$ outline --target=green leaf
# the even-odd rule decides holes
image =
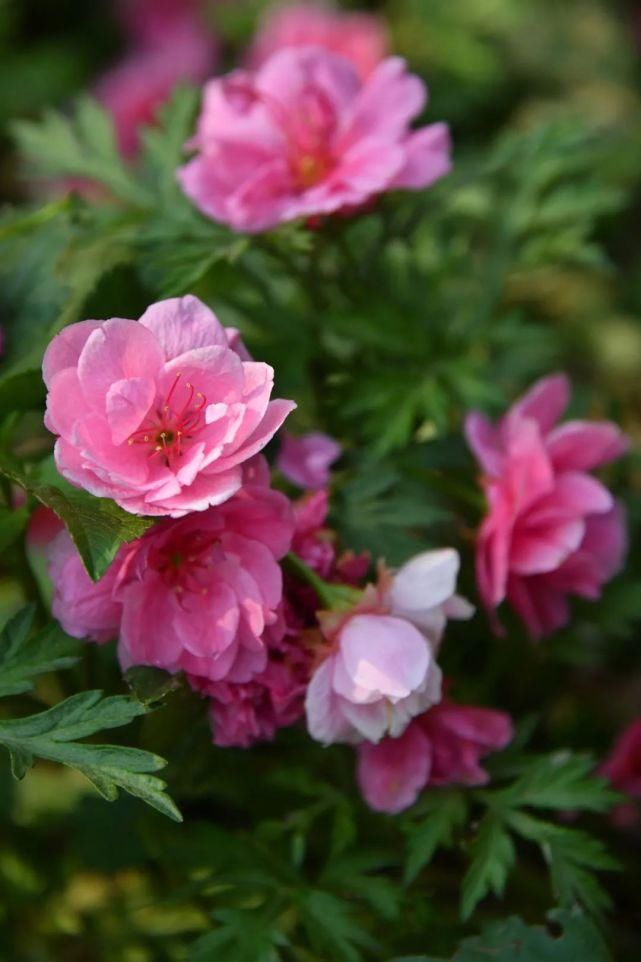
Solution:
[[[609,855],[602,842],[593,838],[581,830],[544,821],[523,812],[514,812],[509,815],[509,826],[525,839],[539,845],[550,870],[554,892],[561,905],[569,907],[580,901],[591,913],[606,909],[612,904],[609,897],[594,875],[593,871],[616,870],[620,864]]]
[[[224,958],[226,962],[280,962],[282,956],[278,949],[287,944],[287,940],[273,919],[263,913],[231,909],[218,911],[214,916],[217,926],[213,931],[204,935],[195,942],[187,957],[187,962],[217,962]]]
[[[148,710],[140,702],[128,696],[104,697],[101,691],[89,691],[72,696],[50,709],[24,718],[0,721],[0,743],[10,751],[14,776],[22,778],[35,757],[64,764],[79,771],[87,777],[106,800],[114,800],[121,789],[142,800],[165,815],[177,821],[181,820],[180,813],[165,791],[166,784],[152,773],[165,766],[164,759],[143,750],[112,745],[83,744],[77,739],[126,724]]]
[[[99,580],[113,560],[120,546],[142,536],[155,519],[129,514],[108,499],[96,498],[82,490],[74,488],[59,476],[55,474],[55,483],[46,483],[5,461],[0,461],[0,473],[22,487],[41,503],[55,512],[65,525],[81,557],[89,576],[95,581]]]
[[[515,862],[515,851],[512,839],[499,817],[491,812],[484,817],[477,835],[471,847],[472,862],[463,880],[461,900],[461,913],[464,920],[469,919],[479,902],[489,893],[493,893],[498,897],[502,896],[509,871]]]
[[[459,792],[434,792],[425,798],[425,805],[418,820],[413,820],[405,827],[407,853],[404,872],[405,882],[410,884],[431,860],[438,846],[452,846],[456,831],[464,825],[467,814],[467,807],[464,795]]]
[[[132,666],[125,674],[125,679],[135,698],[146,705],[153,705],[165,698],[169,693],[180,688],[183,682],[180,674],[173,675],[154,667],[142,666]]]
[[[43,673],[69,667],[76,662],[80,643],[66,635],[58,625],[52,623],[29,639],[35,609],[31,606],[23,609],[14,616],[7,624],[0,635],[0,697],[23,693],[33,688],[33,678]]]
[[[549,919],[555,928],[560,927],[560,933],[552,932],[540,926],[528,926],[520,919],[515,917],[488,925],[480,936],[465,940],[453,957],[452,962],[516,962],[612,962],[611,956],[598,929],[590,920],[580,913],[557,911],[550,914]]]
[[[607,812],[616,802],[619,796],[609,786],[606,780],[594,775],[595,762],[590,756],[561,751],[540,758],[529,764],[525,772],[515,783],[494,796],[497,802],[503,805],[570,810],[574,809],[597,812]]]
[[[376,942],[355,920],[349,904],[329,892],[317,890],[309,890],[302,893],[298,901],[302,922],[310,941],[312,948],[323,958],[332,959],[332,962],[360,962],[362,956],[359,948],[367,948],[370,952],[376,949]]]
[[[19,149],[28,162],[33,172],[44,177],[82,177],[103,184],[117,197],[135,206],[141,206],[146,199],[144,189],[129,172],[118,149],[112,121],[108,113],[92,98],[86,97],[79,100],[71,119],[55,109],[47,111],[39,121],[18,120],[11,127]]]

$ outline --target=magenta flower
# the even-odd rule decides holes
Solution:
[[[48,388],[46,425],[58,438],[55,449],[56,466],[66,479],[98,496],[109,497],[130,513],[178,517],[225,501],[240,489],[243,465],[266,445],[295,405],[287,400],[270,401],[274,370],[266,364],[245,360],[233,347],[238,332],[223,329],[213,313],[196,298],[190,296],[154,303],[138,321],[116,318],[106,321],[86,321],[66,327],[49,345],[43,361],[43,376]]]
[[[363,83],[346,59],[316,47],[279,50],[254,74],[237,71],[224,78],[211,80],[206,86],[197,132],[190,146],[198,152],[177,174],[184,192],[204,214],[239,231],[260,232],[287,221],[351,210],[392,189],[421,189],[432,184],[450,170],[450,142],[446,125],[435,124],[412,131],[409,123],[424,109],[427,88],[419,78],[408,73],[403,59],[386,58]]]
[[[340,55],[349,60],[361,78],[365,79],[386,56],[389,48],[389,40],[385,26],[378,17],[366,14],[338,12],[316,3],[303,3],[287,6],[269,12],[250,51],[249,66],[256,70],[277,51],[285,48],[313,46],[323,48]]]
[[[256,742],[271,741],[279,729],[290,726],[304,715],[304,699],[310,673],[311,653],[301,642],[296,628],[291,632],[286,617],[282,612],[276,623],[265,632],[264,639],[267,649],[268,661],[263,671],[247,682],[210,681],[191,675],[187,677],[192,687],[210,699],[209,712],[213,741],[220,747],[248,747]]]
[[[176,521],[165,520],[152,527],[142,538],[123,547],[101,581],[91,582],[66,531],[59,534],[49,547],[49,570],[54,586],[53,612],[68,633],[102,642],[119,635],[119,656],[124,669],[134,665],[151,665],[173,673],[181,670],[208,680],[247,681],[265,669],[268,654],[263,636],[270,626],[277,626],[282,592],[282,577],[278,560],[289,550],[294,521],[288,501],[282,494],[260,486],[249,485],[223,505]]]
[[[630,801],[618,805],[612,812],[613,821],[622,828],[627,828],[638,824],[640,811],[638,803],[641,798],[641,718],[637,718],[620,733],[609,755],[600,766],[599,773],[610,781],[614,789],[630,796]]]
[[[156,666],[171,672],[184,671],[210,680],[247,681],[266,667],[267,653],[263,636],[266,628],[276,622],[282,594],[282,576],[278,561],[289,549],[294,524],[288,500],[281,494],[266,488],[249,486],[219,507],[175,521],[163,521],[148,531],[138,543],[136,551],[121,574],[117,595],[123,606],[119,652],[123,667],[140,664]]]
[[[341,446],[331,437],[319,432],[313,432],[296,437],[284,432],[281,438],[281,445],[276,466],[286,479],[301,488],[315,490],[325,487],[329,481],[330,467],[342,454]]]
[[[141,127],[153,124],[159,107],[167,101],[179,81],[202,83],[212,72],[216,58],[216,43],[203,26],[188,16],[168,20],[157,17],[153,25],[148,21],[144,42],[133,46],[120,61],[104,73],[95,86],[94,95],[112,117],[120,150],[125,158],[134,158],[138,150]]]
[[[609,491],[587,472],[619,457],[628,448],[628,442],[616,425],[606,422],[571,421],[555,426],[569,400],[569,381],[562,374],[539,380],[495,427],[479,413],[469,414],[465,427],[467,439],[484,472],[482,483],[488,500],[488,513],[479,530],[476,559],[478,588],[484,604],[491,613],[506,599],[524,621],[534,638],[557,630],[569,620],[568,595],[598,599],[603,585],[621,568],[626,546],[625,526],[620,510]]]
[[[488,783],[489,775],[478,763],[485,754],[504,748],[514,736],[511,719],[505,713],[489,709],[454,704],[444,700],[413,721],[399,738],[388,738],[376,745],[364,743],[358,747],[358,779],[363,796],[373,810],[395,814],[411,806],[426,786],[441,786],[450,784],[481,785]]]

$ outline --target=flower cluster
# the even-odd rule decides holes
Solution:
[[[203,302],[189,295],[152,304],[138,320],[116,318],[72,324],[55,337],[44,354],[43,375],[48,391],[45,424],[54,435],[58,471],[72,484],[154,521],[143,536],[121,547],[100,581],[92,582],[67,531],[38,517],[32,543],[46,541],[55,615],[69,634],[102,643],[117,638],[121,666],[148,665],[178,674],[206,701],[215,745],[246,748],[302,721],[317,743],[353,746],[361,794],[373,809],[394,814],[409,806],[429,786],[485,784],[489,777],[480,759],[510,743],[511,717],[500,710],[455,703],[443,690],[440,651],[449,621],[471,619],[475,608],[456,592],[461,558],[453,548],[424,551],[392,570],[381,560],[372,577],[370,557],[338,549],[338,537],[328,522],[330,469],[344,451],[336,440],[316,430],[299,437],[283,433],[276,464],[280,477],[307,492],[296,502],[274,487],[263,452],[296,404],[272,397],[274,369],[250,356],[235,329],[225,328]],[[268,18],[242,69],[207,82],[195,135],[188,146],[194,154],[176,173],[184,192],[202,213],[238,231],[261,232],[291,220],[355,214],[388,190],[427,188],[450,168],[449,134],[443,123],[412,129],[428,98],[425,86],[398,57],[388,56],[386,36],[373,17],[340,15],[311,6],[286,8]],[[569,402],[569,382],[560,374],[536,383],[496,425],[479,413],[468,414],[464,433],[481,467],[488,509],[475,541],[478,595],[500,631],[496,608],[507,600],[536,638],[568,622],[570,595],[593,599],[621,566],[626,543],[623,516],[609,491],[591,472],[623,454],[628,442],[613,423],[558,420]],[[152,6],[128,0],[120,9],[134,45],[131,62],[103,81],[102,96],[115,113],[123,153],[134,153],[139,122],[182,73],[202,80],[211,67],[211,47],[197,26],[197,4],[165,0]],[[607,774],[639,793],[632,757],[640,740],[635,729],[608,761]],[[133,97],[139,74],[155,88]]]

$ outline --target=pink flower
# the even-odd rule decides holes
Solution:
[[[622,565],[626,544],[624,521],[611,493],[587,472],[617,458],[628,448],[628,442],[616,425],[606,422],[571,421],[555,426],[569,400],[569,382],[562,374],[539,380],[495,427],[479,413],[469,414],[465,427],[467,439],[481,466],[489,510],[479,532],[476,555],[478,588],[484,604],[490,612],[507,599],[524,621],[534,638],[552,632],[569,620],[568,595],[577,595],[591,600],[599,597],[603,584],[614,576]]]
[[[260,232],[287,221],[354,209],[384,192],[395,188],[420,189],[432,184],[450,170],[450,146],[447,126],[437,123],[412,132],[409,124],[424,108],[427,92],[421,79],[408,73],[403,59],[385,59],[363,83],[346,59],[315,47],[279,50],[254,75],[240,71],[207,83],[197,133],[191,144],[198,154],[177,172],[184,192],[204,214],[239,231]]]
[[[312,46],[324,48],[349,60],[361,78],[365,79],[387,55],[389,42],[384,23],[373,15],[337,12],[315,3],[306,3],[286,6],[269,13],[264,22],[250,52],[249,63],[252,68],[259,68],[274,53],[282,48]]]
[[[610,781],[615,789],[629,796],[633,800],[617,806],[612,813],[614,822],[623,828],[631,827],[639,822],[639,809],[638,802],[641,798],[641,718],[638,718],[625,728],[618,737],[609,755],[600,766],[599,773]]]
[[[508,715],[498,711],[454,704],[444,700],[413,721],[399,738],[388,738],[376,745],[364,743],[358,747],[358,779],[363,796],[373,810],[395,814],[411,806],[426,786],[441,786],[451,784],[484,785],[490,778],[479,764],[480,758],[489,753],[504,748],[513,736],[512,724]]]
[[[202,83],[211,73],[216,59],[216,44],[201,25],[186,16],[168,23],[159,20],[146,38],[145,43],[132,47],[122,60],[111,68],[99,79],[94,92],[99,101],[112,117],[121,153],[127,158],[133,158],[138,151],[140,128],[153,124],[159,107],[167,101],[179,81]]]
[[[117,597],[124,607],[120,633],[120,659],[125,668],[135,664],[153,665],[171,672],[184,671],[212,681],[247,681],[265,669],[268,655],[263,637],[267,627],[276,623],[282,594],[282,577],[278,560],[288,551],[294,525],[288,500],[282,494],[263,487],[246,486],[235,497],[218,507],[174,521],[162,521],[144,534],[120,575]]]
[[[148,308],[139,322],[117,318],[106,321],[85,321],[67,327],[52,340],[44,356],[43,375],[49,391],[45,424],[58,438],[55,449],[56,464],[64,478],[98,496],[109,497],[130,513],[178,517],[223,502],[241,486],[242,465],[266,445],[295,405],[285,400],[270,401],[274,370],[266,364],[244,360],[228,343],[228,337],[237,338],[237,332],[226,332],[211,311],[193,296],[159,302]]]
[[[387,614],[357,613],[348,617],[332,640],[334,648],[316,670],[307,689],[306,708],[308,731],[313,738],[325,744],[340,742],[355,744],[363,740],[377,742],[387,734],[398,736],[403,732],[411,719],[440,699],[441,674],[430,648],[422,634],[409,622]]]
[[[75,638],[86,638],[99,643],[104,643],[117,637],[122,616],[122,606],[115,596],[115,592],[121,566],[126,559],[128,548],[123,548],[104,576],[96,583],[92,582],[66,529],[56,531],[53,520],[44,527],[44,516],[39,517],[36,527],[36,538],[43,534],[56,534],[46,548],[49,575],[54,586],[52,613],[67,633]]]
[[[277,462],[277,467],[287,480],[301,488],[315,490],[325,487],[329,481],[330,467],[342,454],[341,446],[332,438],[320,432],[313,432],[296,437],[284,432],[281,439],[281,446]]]

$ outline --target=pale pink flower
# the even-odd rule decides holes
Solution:
[[[411,720],[440,699],[441,674],[430,647],[418,629],[408,622],[390,615],[373,612],[352,614],[345,620],[332,640],[332,651],[315,671],[307,690],[306,709],[308,731],[313,738],[325,744],[340,742],[355,744],[363,740],[377,742],[386,735],[400,736]]]
[[[56,467],[70,482],[98,496],[111,498],[130,513],[178,517],[225,501],[241,487],[242,466],[266,445],[295,405],[283,400],[270,401],[274,370],[266,364],[244,360],[227,342],[237,338],[237,331],[226,332],[210,309],[193,296],[159,302],[149,307],[139,321],[116,318],[105,321],[84,321],[66,328],[52,340],[44,356],[43,373],[48,389],[46,425],[58,438],[55,449]]]
[[[566,376],[556,375],[538,381],[495,427],[480,413],[469,414],[465,427],[467,439],[483,470],[482,482],[488,500],[488,513],[480,528],[477,546],[477,581],[481,598],[490,613],[506,599],[524,621],[534,638],[552,632],[569,620],[569,594],[589,599],[599,598],[602,586],[620,570],[627,545],[623,516],[609,491],[587,472],[619,457],[629,445],[617,426],[609,422],[571,421],[555,426],[569,400],[570,389]]]
[[[177,172],[184,192],[204,214],[239,231],[260,232],[287,221],[352,210],[387,191],[398,188],[419,190],[432,184],[450,170],[450,142],[446,125],[435,124],[412,131],[409,124],[425,108],[426,88],[421,79],[408,73],[403,59],[386,58],[363,83],[347,60],[318,47],[279,50],[254,74],[239,71],[207,83],[196,135],[191,144],[197,155]]]
[[[123,667],[140,664],[156,666],[171,672],[183,671],[213,681],[247,681],[265,669],[268,655],[263,636],[267,628],[277,622],[282,594],[282,575],[278,561],[289,549],[294,524],[288,500],[278,492],[259,486],[247,486],[221,506],[174,521],[162,521],[143,535],[121,574],[116,596],[123,606],[119,653]]]
[[[341,446],[331,437],[320,432],[312,432],[296,437],[284,431],[281,438],[281,445],[276,466],[286,479],[301,488],[315,490],[325,487],[329,480],[331,466],[342,454]]]
[[[456,585],[460,564],[458,552],[451,548],[423,552],[413,557],[388,578],[384,596],[392,614],[406,619],[419,628],[437,652],[448,620],[466,620],[472,617],[475,609],[467,600],[456,594]]]
[[[411,806],[425,787],[457,784],[473,786],[487,784],[489,776],[479,763],[484,755],[504,748],[513,737],[513,727],[509,716],[500,711],[457,704],[444,700],[413,721],[399,738],[389,738],[375,745],[364,743],[358,747],[358,779],[363,796],[373,810],[395,814]]]
[[[341,55],[350,61],[361,78],[365,79],[387,55],[389,48],[389,40],[385,26],[381,19],[373,15],[335,11],[323,4],[311,3],[300,3],[269,10],[249,54],[249,67],[258,69],[274,53],[282,48],[313,46],[320,47]]]
[[[614,788],[630,797],[630,801],[621,803],[613,810],[612,819],[621,829],[636,826],[640,822],[641,778],[641,718],[637,718],[620,733],[610,753],[599,768],[599,774],[608,779]]]
[[[94,89],[94,95],[112,117],[120,151],[126,159],[134,157],[138,150],[141,127],[151,125],[155,122],[159,106],[166,102],[179,82],[202,83],[212,72],[216,58],[216,43],[201,25],[186,17],[166,22],[160,21],[144,42],[131,48],[122,59],[100,77]]]

